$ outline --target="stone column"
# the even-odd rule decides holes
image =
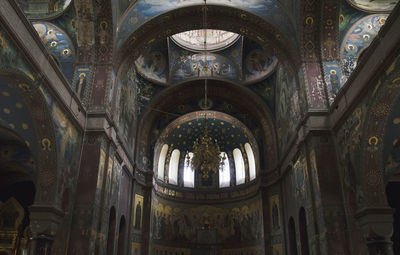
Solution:
[[[392,243],[391,238],[393,231],[393,217],[394,209],[387,207],[381,208],[364,208],[358,211],[355,216],[357,221],[361,228],[367,245],[368,249],[370,255],[393,255]]]

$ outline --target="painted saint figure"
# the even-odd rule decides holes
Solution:
[[[140,225],[141,221],[140,223],[141,219],[141,205],[140,200],[136,206],[136,211],[135,226],[136,229],[140,229],[141,227]]]

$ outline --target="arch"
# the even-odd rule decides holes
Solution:
[[[178,185],[178,171],[180,155],[180,151],[178,149],[174,149],[172,152],[170,159],[168,171],[168,182],[171,184]]]
[[[208,96],[219,99],[236,106],[244,112],[248,112],[250,116],[259,130],[260,139],[257,145],[260,149],[259,158],[264,171],[270,171],[274,170],[277,163],[277,146],[275,126],[273,116],[271,112],[260,98],[248,88],[230,83],[209,79],[209,85]],[[138,130],[135,158],[141,158],[145,157],[152,158],[153,149],[152,151],[153,132],[158,129],[160,119],[163,117],[163,113],[153,109],[161,109],[165,112],[173,111],[174,107],[179,104],[183,104],[204,97],[204,81],[198,80],[169,87],[160,92],[150,103],[143,114],[139,124],[142,128]],[[144,168],[141,160],[137,160],[139,168]],[[172,96],[175,100],[165,100],[165,98],[171,98]],[[249,100],[243,100],[244,97]]]
[[[256,165],[255,160],[254,153],[250,144],[248,143],[246,143],[245,146],[245,150],[247,155],[249,168],[249,180],[251,181],[255,179],[256,177]]]
[[[194,171],[191,165],[192,157],[193,159],[193,153],[189,151],[185,157],[183,175],[184,187],[187,187],[194,188],[194,181],[195,176]]]
[[[300,237],[301,249],[301,253],[302,255],[306,255],[310,254],[309,249],[309,242],[308,237],[307,224],[306,213],[304,207],[301,207],[299,213],[299,225]]]
[[[295,224],[293,217],[291,217],[290,216],[288,225],[289,239],[289,246],[290,254],[292,255],[296,255],[298,254],[297,247],[296,235]]]
[[[125,216],[122,216],[120,221],[119,228],[118,242],[118,246],[117,255],[124,255],[125,247],[126,233],[126,229]]]
[[[289,19],[280,22],[275,26],[259,16],[249,11],[235,7],[224,5],[216,5],[208,4],[207,13],[208,20],[207,24],[209,29],[215,29],[228,31],[244,35],[262,44],[265,49],[276,54],[280,61],[285,61],[290,65],[297,66],[300,64],[296,44],[295,33],[293,28],[288,28],[282,29],[287,23]],[[116,63],[121,63],[125,59],[135,59],[148,48],[150,44],[158,40],[184,31],[200,29],[204,28],[202,20],[202,5],[197,4],[174,9],[144,20],[140,20],[141,26],[138,23],[134,24],[130,23],[132,18],[129,14],[125,16],[118,28],[118,38],[116,44],[118,50],[116,56]],[[243,28],[243,22],[246,22],[247,26]],[[278,26],[282,31],[277,30]],[[282,13],[282,17],[287,15]],[[256,10],[256,7],[251,10]],[[164,25],[160,26],[161,22]],[[288,31],[293,29],[290,33]],[[128,52],[132,54],[125,54]]]
[[[228,156],[225,152],[221,152],[220,157],[221,155],[221,165],[219,171],[219,187],[221,188],[230,186],[231,176],[229,160]]]
[[[157,178],[162,181],[164,180],[164,176],[165,162],[168,151],[168,145],[166,144],[165,143],[162,147],[159,158],[158,163],[158,165]]]
[[[107,253],[105,254],[109,255],[113,255],[114,247],[115,234],[116,220],[116,215],[115,208],[113,207],[112,206],[110,210],[109,223],[108,232],[107,243],[107,247],[106,249]]]
[[[236,182],[236,186],[237,185],[245,183],[246,178],[245,170],[245,166],[243,156],[240,150],[240,149],[237,148],[233,150],[233,155],[235,167]]]

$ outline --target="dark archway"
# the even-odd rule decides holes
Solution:
[[[119,228],[118,245],[118,251],[117,255],[123,255],[125,250],[125,245],[126,233],[126,229],[125,218],[126,217],[122,216],[120,221]]]
[[[112,206],[110,210],[109,223],[108,233],[107,242],[107,255],[111,255],[113,254],[114,246],[115,234],[116,218],[116,214],[114,206],[113,208]]]
[[[288,228],[289,234],[290,255],[296,255],[298,254],[297,247],[296,235],[295,224],[293,217],[290,217],[289,220]]]
[[[28,226],[30,221],[29,206],[33,205],[36,191],[33,174],[36,167],[31,152],[22,138],[16,132],[4,127],[0,127],[0,234],[3,238],[5,243],[9,242],[14,243],[13,247],[3,246],[10,254],[19,254],[21,248],[21,240],[28,237],[24,236],[25,230]]]
[[[394,254],[400,254],[400,195],[399,197],[400,191],[400,182],[389,182],[386,187],[386,192],[388,203],[395,211],[393,217],[394,218],[393,225],[393,234],[391,239],[393,243],[393,248]]]
[[[306,215],[304,207],[301,207],[299,213],[299,229],[300,233],[301,249],[301,254],[304,255],[308,255],[309,253],[309,243],[308,237],[307,224]]]

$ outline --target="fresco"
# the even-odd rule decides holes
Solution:
[[[301,117],[300,105],[301,98],[298,92],[295,79],[292,74],[286,72],[284,67],[280,65],[277,71],[276,94],[276,107],[277,127],[279,148],[282,153],[287,147],[295,132],[296,128],[300,121]]]
[[[128,37],[142,25],[154,17],[177,8],[192,5],[199,5],[203,4],[203,0],[187,0],[183,1],[179,0],[140,0],[129,10],[119,26],[118,30],[116,46],[119,48]],[[292,36],[296,34],[292,20],[277,1],[273,0],[266,1],[262,0],[208,0],[207,4],[225,5],[242,9],[255,14],[259,16],[274,25],[281,30],[284,35],[295,43],[296,37]],[[299,8],[293,8],[296,13]]]
[[[11,129],[20,135],[25,141],[25,142],[36,158],[38,155],[38,144],[34,128],[32,117],[29,109],[25,103],[23,97],[18,93],[19,87],[27,85],[20,81],[16,80],[7,80],[1,77],[0,78],[0,125]]]
[[[54,17],[58,15],[68,8],[72,1],[73,0],[50,0],[44,1],[22,0],[18,0],[18,3],[22,10],[24,11],[28,18],[33,18],[38,19],[49,18]]]
[[[232,60],[232,62],[236,64],[238,66],[238,70],[242,69],[243,63],[242,65],[243,59],[242,61],[243,55],[243,37],[240,37],[239,39],[230,46],[222,50],[219,50],[217,53],[227,58]],[[242,76],[241,73],[240,76]]]
[[[59,28],[52,24],[47,22],[32,22],[33,25],[42,41],[51,54],[57,58],[60,64],[60,67],[68,81],[70,82],[72,81],[74,62],[74,57],[75,53],[74,46],[66,33]]]
[[[137,88],[138,80],[136,70],[132,67],[127,70],[126,75],[125,75],[119,79],[117,84],[116,101],[116,108],[114,117],[114,121],[117,123],[119,132],[126,141],[128,145],[130,151],[133,155],[133,149],[134,145],[137,115],[136,101],[137,99]]]
[[[370,15],[363,18],[354,24],[349,30],[344,38],[340,48],[340,52],[342,64],[344,79],[343,77],[344,83],[353,71],[357,65],[357,61],[360,55],[370,44],[378,33],[380,29],[385,23],[388,16],[387,14],[376,14]]]
[[[263,229],[262,208],[260,196],[249,200],[237,203],[212,206],[207,205],[185,204],[177,204],[165,201],[153,195],[151,221],[151,235],[152,243],[156,244],[171,243],[176,242],[190,244],[202,243],[205,244],[228,243],[239,242],[243,244],[249,243],[253,243],[263,244]]]
[[[272,255],[283,255],[283,245],[281,244],[275,244],[271,247],[273,248],[273,252]]]
[[[76,66],[74,76],[74,81],[72,85],[73,88],[76,93],[81,100],[82,100],[88,97],[89,90],[88,86],[91,72],[90,67],[84,66]]]
[[[168,62],[168,49],[167,44],[165,39],[163,41],[153,45],[148,52],[143,55],[139,56],[135,62],[136,68],[139,73],[144,77],[151,81],[163,84],[167,83],[168,65],[167,60]]]
[[[156,84],[154,84],[148,81],[144,78],[139,75],[137,75],[137,86],[138,92],[136,106],[136,112],[139,119],[142,115],[147,105],[147,104],[164,88]]]
[[[177,46],[171,42],[170,44],[170,63],[171,67],[170,82],[174,84],[182,82],[186,80],[194,79],[204,77],[212,77],[226,79],[233,81],[239,80],[239,72],[237,65],[230,59],[215,53],[192,53]]]
[[[32,69],[26,62],[24,56],[22,56],[20,51],[15,48],[15,47],[8,38],[7,34],[3,32],[2,26],[0,28],[0,69],[7,72],[11,71],[15,72],[19,72],[24,75],[32,81],[36,80],[35,79],[34,74],[35,73]]]
[[[273,72],[277,64],[277,60],[276,57],[272,56],[263,50],[263,48],[257,43],[253,41],[247,39],[244,43],[244,64],[245,68],[244,69],[245,83],[250,83],[262,80],[264,78]]]
[[[273,232],[278,231],[281,229],[281,216],[279,195],[274,195],[269,197],[269,204],[271,228]]]
[[[277,73],[275,72],[269,76],[262,81],[251,85],[251,86],[248,87],[253,91],[259,96],[260,96],[267,105],[271,112],[274,116],[276,115],[275,108],[275,94],[276,94],[275,90],[277,77]]]
[[[308,178],[307,175],[307,165],[306,160],[304,157],[300,157],[295,163],[293,167],[294,173],[294,184],[296,196],[299,199],[303,199],[304,201],[307,197],[306,191],[306,187],[305,183],[306,183]]]
[[[370,12],[390,12],[396,5],[398,1],[399,0],[347,0],[351,5],[362,10]]]
[[[323,63],[325,79],[327,86],[329,98],[329,102],[331,103],[335,100],[334,99],[339,92],[340,88],[343,86],[344,82],[344,77],[342,77],[341,73],[341,69],[339,64],[335,62],[325,62]]]
[[[143,196],[136,194],[135,193],[134,208],[134,216],[133,227],[136,229],[140,230],[142,226],[143,210]]]
[[[341,44],[346,33],[357,21],[369,14],[366,13],[356,9],[349,4],[346,0],[341,0],[340,6],[339,23],[339,45]]]

